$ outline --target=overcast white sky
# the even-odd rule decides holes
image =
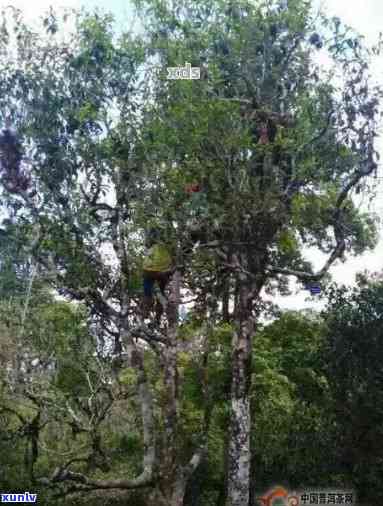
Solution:
[[[366,42],[373,45],[378,39],[379,33],[383,31],[383,0],[314,0],[315,5],[321,5],[327,15],[340,17],[343,22],[351,26],[366,37]],[[338,282],[346,284],[354,283],[356,273],[367,269],[373,272],[383,270],[383,227],[380,225],[380,241],[373,252],[368,252],[356,258],[350,258],[343,264],[338,262],[330,271],[334,279]],[[307,307],[318,307],[322,305],[314,303],[312,298],[308,298],[304,290],[291,297],[278,297],[277,302],[284,308],[301,309]],[[364,208],[383,216],[383,184],[380,184],[375,202],[370,202],[368,195],[364,200]],[[374,78],[383,84],[383,57],[374,61]],[[319,266],[323,265],[323,256],[314,254],[311,258]],[[379,143],[379,150],[383,160],[383,138],[381,137]],[[383,177],[383,167],[380,167],[379,177]]]
[[[345,23],[353,27],[366,37],[367,43],[373,43],[377,40],[379,32],[383,30],[383,0],[314,0],[315,5],[322,5],[326,14],[340,17]],[[0,0],[0,8],[11,4],[21,9],[30,20],[35,19],[46,11],[50,6],[56,7],[79,7],[83,6],[91,9],[97,7],[114,13],[118,27],[121,28],[130,26],[130,12],[128,6],[129,0],[31,0],[27,1],[19,0]],[[339,263],[334,266],[331,272],[335,280],[349,284],[354,282],[356,272],[366,269],[373,271],[383,271],[383,227],[381,227],[381,241],[375,250],[357,258],[351,258],[344,264]],[[313,299],[307,300],[307,292],[302,291],[291,297],[278,297],[278,303],[283,307],[288,308],[301,309],[305,307],[317,307],[318,305]],[[383,183],[376,201],[371,203],[366,196],[366,203],[370,204],[370,209],[383,216]],[[374,67],[374,76],[379,82],[383,82],[383,57],[376,61]],[[312,255],[312,259],[318,268],[323,264],[323,258],[319,255]],[[383,138],[379,145],[383,157]],[[383,178],[383,169],[379,175]]]

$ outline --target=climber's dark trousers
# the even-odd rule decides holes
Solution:
[[[164,272],[152,271],[143,271],[143,282],[144,290],[143,309],[143,313],[144,317],[148,317],[153,304],[153,291],[154,283],[157,281],[159,287],[162,294],[165,296],[165,288],[169,281],[171,274],[172,273],[168,271]],[[161,316],[163,309],[161,304],[158,304],[157,313],[157,317]]]

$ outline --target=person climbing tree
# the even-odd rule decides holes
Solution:
[[[143,267],[143,286],[144,290],[143,309],[143,314],[144,318],[148,317],[153,305],[153,288],[156,281],[162,294],[165,297],[165,290],[172,273],[172,257],[167,247],[163,242],[159,230],[154,228],[149,231],[147,240],[148,252],[144,260]],[[163,309],[162,304],[158,303],[156,309],[156,317],[158,321],[162,315]]]

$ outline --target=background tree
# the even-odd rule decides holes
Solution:
[[[379,393],[382,383],[382,360],[381,323],[382,289],[381,277],[377,276],[368,278],[361,276],[357,287],[348,291],[344,287],[332,288],[326,318],[328,329],[324,357],[329,383],[333,397],[333,405],[331,409],[334,421],[336,443],[334,457],[338,470],[349,477],[360,496],[360,500],[374,501],[374,497],[381,497],[380,463],[382,459],[379,442],[381,437],[382,401]]]

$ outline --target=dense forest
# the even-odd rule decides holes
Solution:
[[[362,192],[373,198],[379,159],[376,144],[380,125],[382,89],[371,77],[371,61],[381,54],[382,41],[369,48],[353,29],[315,9],[308,0],[135,0],[132,5],[141,29],[118,31],[111,15],[98,12],[50,10],[37,28],[25,22],[22,12],[9,6],[0,14],[0,414],[0,493],[37,493],[38,504],[164,506],[273,506],[324,503],[310,497],[295,504],[283,496],[267,501],[264,494],[275,486],[291,491],[318,490],[353,490],[360,505],[376,506],[383,498],[383,277],[379,274],[359,274],[355,287],[340,286],[331,281],[331,267],[376,246],[378,236],[375,217],[356,205],[354,196]],[[291,293],[294,288],[317,288],[324,310],[281,311],[273,298]],[[175,80],[168,68],[199,68],[198,78]],[[322,266],[310,262],[310,247],[326,256]]]

